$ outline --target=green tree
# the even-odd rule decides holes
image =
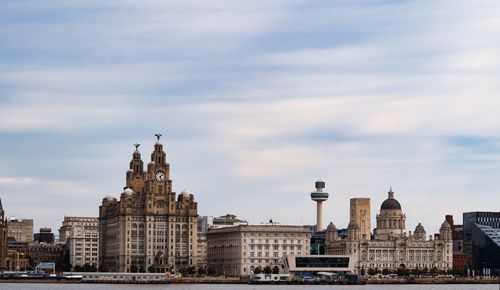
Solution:
[[[268,266],[265,266],[263,270],[264,274],[271,274],[272,272],[272,271],[271,267],[267,265]]]
[[[204,267],[200,267],[199,269],[198,267],[197,274],[199,276],[205,276],[207,273],[207,269]]]
[[[453,267],[451,271],[451,274],[455,276],[463,276],[465,273],[466,272],[462,269],[457,267]]]
[[[422,270],[422,274],[425,275],[426,275],[430,272],[429,271],[428,267],[424,267]]]
[[[396,272],[397,275],[401,277],[404,276],[408,276],[408,270],[407,270],[405,265],[403,264],[401,264],[398,268]]]
[[[363,277],[366,273],[366,272],[365,268],[362,268],[361,270],[361,274]]]
[[[280,273],[280,269],[277,265],[273,267],[272,272],[274,274],[279,274]]]
[[[382,270],[382,274],[384,275],[388,275],[390,273],[389,269],[385,268]]]
[[[254,274],[258,274],[262,273],[262,269],[261,266],[257,266],[254,270]]]
[[[207,270],[207,275],[212,276],[214,276],[216,272],[214,268],[212,267],[208,267]]]
[[[367,271],[368,275],[372,276],[376,274],[378,272],[373,268],[369,268]]]
[[[186,273],[190,276],[192,276],[196,274],[196,268],[193,266],[189,266],[188,268],[187,266]]]

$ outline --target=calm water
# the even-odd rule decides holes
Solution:
[[[310,285],[306,286],[294,285],[229,285],[199,284],[183,285],[179,284],[157,285],[121,285],[99,284],[8,284],[4,284],[0,283],[0,290],[53,290],[51,289],[71,290],[133,290],[137,289],[142,290],[155,290],[159,289],[172,290],[253,290],[294,290],[317,289],[324,290],[328,289],[337,290],[382,290],[387,289],[392,290],[396,290],[400,289],[405,290],[500,290],[500,285],[366,285],[354,286],[332,285]]]

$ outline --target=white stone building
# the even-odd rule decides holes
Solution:
[[[358,274],[363,269],[368,270],[369,268],[381,270],[385,269],[394,270],[401,267],[408,269],[429,269],[436,268],[440,270],[450,270],[453,265],[453,247],[451,227],[445,220],[441,226],[440,232],[427,239],[424,227],[419,222],[413,234],[405,232],[406,215],[402,212],[400,203],[394,197],[394,193],[391,188],[388,194],[388,198],[381,204],[380,213],[376,216],[377,226],[374,230],[374,239],[364,240],[361,236],[359,227],[355,220],[351,220],[347,229],[348,233],[347,238],[341,240],[337,235],[337,231],[332,222],[327,228],[325,240],[327,255],[351,255],[355,261],[355,267]]]
[[[70,263],[73,267],[78,266],[83,266],[86,264],[93,266],[98,267],[99,263],[99,226],[97,217],[69,217],[65,216],[60,229],[59,230],[59,241],[66,244],[66,249],[69,254]]]
[[[260,225],[241,225],[230,227],[210,229],[207,233],[207,245],[208,267],[212,267],[218,274],[232,276],[248,276],[257,266],[263,268],[267,266],[271,267],[278,266],[282,272],[284,259],[288,255],[307,255],[309,252],[311,233],[310,227],[306,226],[295,226],[268,224]]]

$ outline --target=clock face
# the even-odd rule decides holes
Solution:
[[[165,176],[166,177],[164,172],[162,171],[158,171],[156,174],[156,180],[160,182],[162,182],[165,180]]]

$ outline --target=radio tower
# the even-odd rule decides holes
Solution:
[[[311,199],[317,203],[317,221],[316,223],[317,227],[316,231],[320,231],[323,229],[322,218],[322,203],[328,199],[329,195],[327,192],[322,192],[325,187],[325,182],[323,181],[316,181],[315,186],[317,191],[311,192]]]

